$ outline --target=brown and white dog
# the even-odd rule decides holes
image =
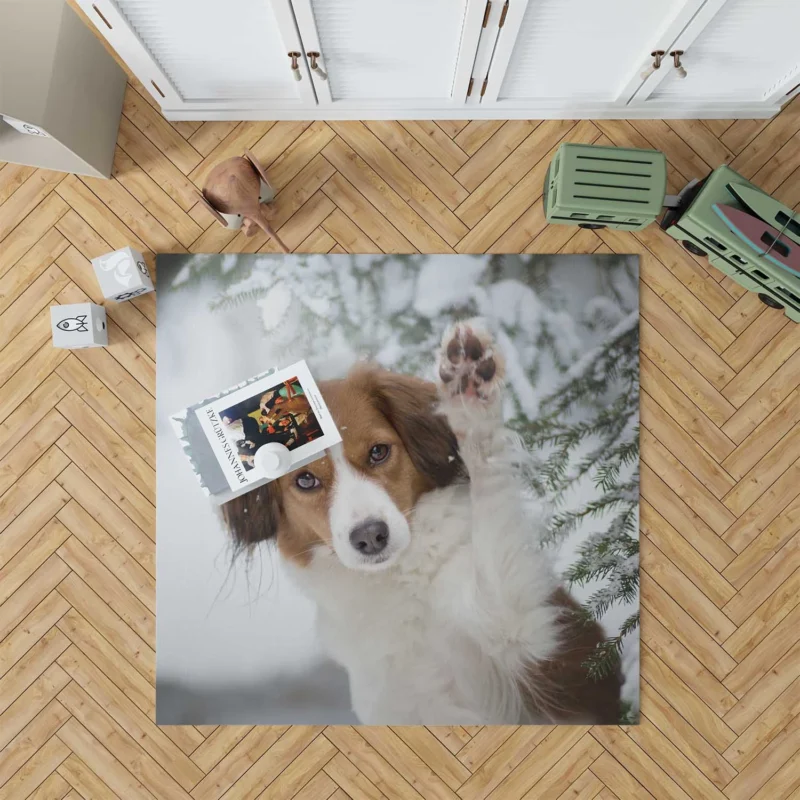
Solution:
[[[620,679],[617,673],[597,682],[588,679],[582,663],[604,637],[601,626],[581,621],[577,604],[559,584],[537,540],[544,518],[532,512],[518,472],[523,446],[502,424],[501,397],[505,365],[485,325],[474,319],[446,331],[438,358],[438,381],[433,383],[371,367],[359,367],[342,379],[319,384],[344,441],[320,460],[227,504],[222,511],[236,543],[245,547],[272,538],[302,589],[318,603],[318,630],[328,653],[348,671],[354,711],[363,724],[474,724],[536,722],[614,723],[619,720]]]

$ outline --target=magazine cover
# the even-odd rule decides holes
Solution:
[[[266,478],[257,461],[257,452],[264,444],[275,443],[285,446],[292,453],[291,470],[316,457],[341,439],[306,363],[302,361],[267,376],[195,409],[195,413],[212,448],[213,453],[226,478],[230,489],[254,488],[254,484]]]

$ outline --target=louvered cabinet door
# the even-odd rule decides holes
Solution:
[[[302,51],[289,0],[76,0],[80,6],[166,112],[200,110],[207,114],[216,110],[229,113],[267,110],[271,108],[316,107],[316,101],[303,58],[299,58],[296,71],[292,71],[289,53]]]
[[[646,0],[509,0],[502,27],[497,27],[497,40],[491,60],[484,74],[476,76],[482,87],[481,106],[517,108],[529,106],[552,110],[600,109],[625,103],[642,82],[639,75],[651,59],[649,54],[665,41],[672,41],[703,0],[671,0],[665,3]]]
[[[800,0],[708,0],[701,12],[670,45],[669,51],[683,51],[680,60],[685,76],[675,67],[672,59],[637,92],[632,104],[647,107],[677,103],[696,110],[699,117],[715,104],[782,102],[800,89]]]
[[[311,76],[320,107],[370,109],[418,109],[464,104],[487,0],[291,0],[308,66],[312,66],[312,55],[318,68]]]

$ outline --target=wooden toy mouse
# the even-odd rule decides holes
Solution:
[[[217,165],[209,174],[200,197],[204,204],[213,216],[225,227],[236,228],[241,225],[246,236],[253,236],[259,227],[275,241],[284,253],[291,252],[270,224],[271,210],[263,201],[261,193],[262,181],[267,187],[271,196],[272,191],[265,173],[254,156],[246,149],[244,156],[229,158]]]

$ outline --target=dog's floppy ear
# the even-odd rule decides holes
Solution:
[[[281,491],[277,482],[273,481],[228,502],[222,506],[222,515],[235,544],[236,550],[247,550],[259,542],[274,539],[277,535],[282,510]]]
[[[459,453],[457,440],[445,417],[435,411],[439,396],[434,385],[415,377],[379,370],[372,374],[374,393],[378,409],[388,420],[398,433],[416,468],[436,487],[442,487],[467,474]]]

